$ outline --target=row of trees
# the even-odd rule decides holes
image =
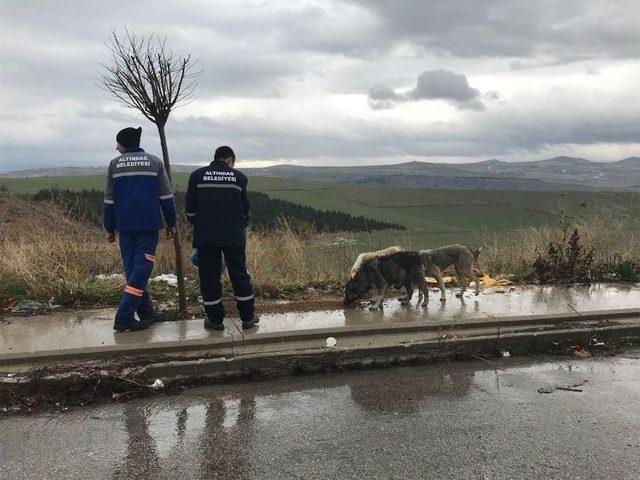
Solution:
[[[295,223],[304,223],[313,224],[318,231],[327,232],[349,231],[353,232],[394,229],[400,230],[406,228],[401,225],[366,218],[362,216],[353,216],[342,212],[332,211],[323,211],[283,200],[270,198],[267,194],[249,191],[248,196],[251,207],[251,229],[258,229],[271,230],[277,226],[279,220],[284,218]],[[103,192],[96,190],[73,191],[68,189],[53,189],[42,189],[34,195],[34,199],[40,201],[52,201],[61,207],[74,219],[89,223],[95,226],[100,226],[102,220]],[[179,213],[184,211],[184,192],[176,192],[175,197]]]

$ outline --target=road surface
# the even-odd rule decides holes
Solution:
[[[189,390],[178,396],[159,395],[122,404],[110,404],[73,409],[66,412],[0,418],[0,478],[7,479],[263,479],[592,479],[640,479],[640,348],[616,356],[582,360],[563,357],[508,358],[462,362],[441,362],[430,365],[285,378],[237,385],[220,385]]]

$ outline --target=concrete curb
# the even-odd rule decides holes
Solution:
[[[448,332],[461,332],[481,329],[485,330],[498,329],[490,334],[495,338],[506,339],[500,332],[504,329],[539,329],[546,328],[557,330],[559,326],[568,326],[581,323],[598,322],[602,324],[636,317],[640,325],[640,308],[626,309],[592,311],[580,313],[547,314],[489,318],[485,316],[468,318],[463,321],[450,320],[438,322],[363,325],[243,335],[239,328],[240,339],[230,336],[214,336],[202,339],[127,345],[101,346],[81,348],[0,354],[0,367],[20,364],[32,366],[54,361],[86,361],[138,356],[156,357],[171,354],[184,354],[207,351],[209,357],[228,357],[234,355],[234,350],[240,349],[246,354],[253,348],[259,350],[267,348],[276,349],[281,352],[287,351],[289,346],[294,350],[306,350],[300,344],[316,345],[329,336],[341,338],[378,338],[404,336],[412,334],[421,335]]]
[[[213,382],[234,378],[258,376],[271,376],[322,371],[331,368],[350,368],[366,366],[377,366],[426,360],[456,354],[496,353],[501,350],[521,348],[531,352],[547,351],[561,343],[589,344],[595,334],[600,341],[632,340],[640,339],[640,323],[632,325],[600,326],[563,329],[548,331],[513,332],[499,336],[483,334],[442,339],[436,338],[409,344],[391,344],[338,349],[321,348],[293,351],[267,352],[237,355],[233,357],[210,358],[195,360],[159,362],[138,369],[133,375],[141,381],[151,382],[157,378],[187,381],[206,378]]]

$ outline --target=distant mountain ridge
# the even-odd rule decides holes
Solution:
[[[529,190],[638,190],[640,186],[640,157],[629,157],[615,162],[594,162],[582,158],[564,157],[556,157],[551,159],[523,162],[507,162],[495,159],[475,163],[455,164],[445,164],[414,161],[391,165],[344,167],[306,167],[291,165],[280,165],[258,169],[246,169],[247,174],[273,177],[379,186],[433,188]]]
[[[303,166],[283,164],[262,168],[243,169],[248,175],[314,181],[388,187],[421,188],[548,191],[553,190],[640,190],[640,157],[630,157],[612,162],[595,162],[581,158],[560,156],[544,160],[521,162],[509,162],[493,159],[472,163],[435,163],[415,161],[390,165],[346,166]],[[106,167],[62,167],[46,169],[34,169],[5,173],[0,178],[55,176],[105,175]],[[178,164],[172,166],[173,173],[189,173],[199,166]]]
[[[20,178],[39,177],[78,176],[106,175],[107,169],[107,165],[102,166],[78,167],[73,166],[67,167],[36,168],[30,169],[24,169],[7,172],[0,174],[0,178]],[[172,166],[172,172],[179,173],[189,173],[200,167],[196,165],[183,165],[177,164]]]

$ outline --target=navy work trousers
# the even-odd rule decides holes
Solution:
[[[157,231],[142,231],[140,232],[119,232],[119,238],[120,250],[127,284],[123,293],[115,319],[116,323],[126,325],[134,321],[134,313],[138,312],[138,317],[143,321],[153,314],[153,305],[147,290],[147,284],[153,267],[159,235]]]
[[[246,267],[246,256],[244,247],[198,247],[198,261],[201,292],[205,311],[210,321],[214,323],[222,322],[225,314],[222,302],[222,287],[221,283],[222,263],[222,254],[224,258],[237,302],[237,308],[242,321],[250,321],[254,315],[254,296],[250,277]]]

